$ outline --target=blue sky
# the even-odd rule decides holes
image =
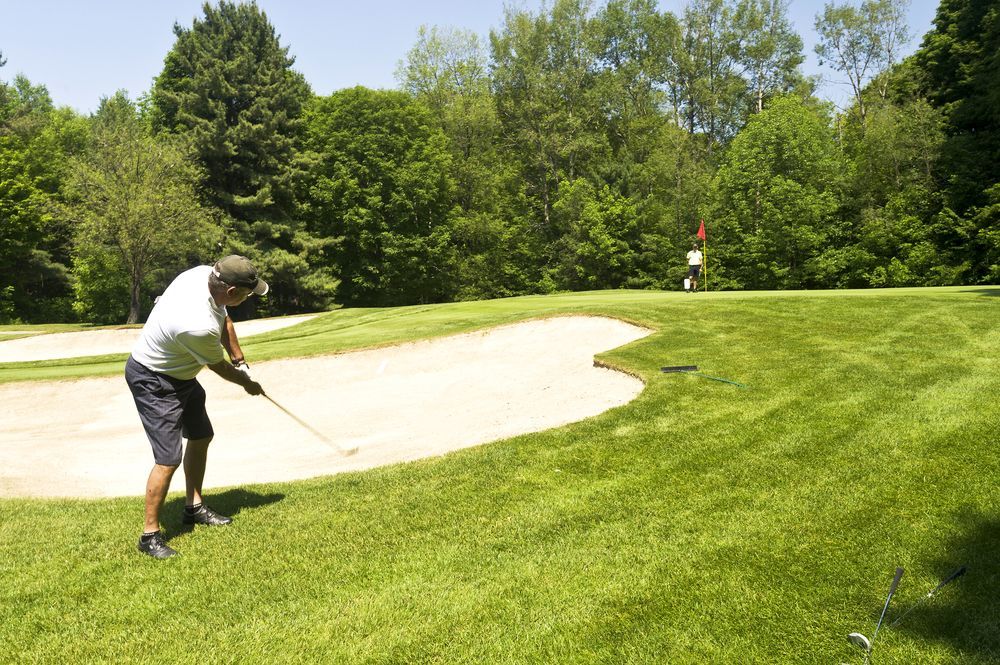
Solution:
[[[0,79],[7,81],[22,73],[35,84],[46,85],[56,105],[68,105],[83,113],[95,110],[101,97],[125,88],[133,98],[149,89],[175,39],[171,28],[176,21],[189,28],[194,18],[202,15],[200,0],[0,0],[0,49],[8,63],[0,71]],[[491,28],[501,28],[504,4],[536,11],[542,6],[541,0],[374,0],[364,2],[333,0],[257,0],[296,60],[296,66],[318,95],[357,85],[379,88],[395,87],[394,71],[411,46],[421,25],[462,28],[487,36]],[[815,42],[813,22],[825,3],[815,0],[791,0],[790,15],[805,44],[807,74],[823,73],[830,81],[820,90],[823,97],[841,104],[850,94],[845,85],[837,85],[835,73],[818,67],[812,49]],[[937,0],[911,0],[908,19],[914,36],[905,53],[914,51],[933,22]],[[680,14],[687,0],[660,0],[660,8]]]

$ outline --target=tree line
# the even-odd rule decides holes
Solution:
[[[175,42],[149,92],[134,100],[118,91],[87,117],[53,105],[45,87],[18,76],[0,84],[0,322],[82,321],[113,323],[141,321],[156,295],[179,270],[231,252],[249,255],[267,276],[273,292],[256,304],[259,314],[284,314],[344,306],[386,306],[589,289],[679,289],[684,261],[701,219],[707,224],[711,286],[728,289],[834,288],[995,283],[1000,276],[1000,24],[989,1],[941,0],[932,29],[912,56],[898,58],[906,41],[905,0],[828,4],[816,18],[817,55],[851,85],[851,103],[841,110],[817,96],[817,80],[802,75],[803,43],[788,19],[788,0],[692,0],[679,15],[659,10],[655,0],[555,0],[536,11],[509,8],[487,41],[465,30],[424,27],[397,70],[397,90],[350,89],[315,96],[265,13],[255,3],[208,2],[192,25],[174,25]]]

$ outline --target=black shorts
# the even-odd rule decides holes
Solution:
[[[133,396],[142,423],[152,448],[155,463],[167,466],[180,466],[183,451],[182,438],[199,439],[212,437],[214,432],[205,407],[206,401],[205,391],[196,379],[183,380],[150,370],[130,356],[125,367],[125,377]]]
[[[688,277],[691,278],[697,279],[699,276],[701,268],[701,265],[689,265]]]

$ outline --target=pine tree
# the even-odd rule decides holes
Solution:
[[[294,61],[265,15],[255,3],[237,3],[222,1],[217,6],[203,5],[204,19],[194,21],[192,27],[173,26],[177,38],[151,93],[153,129],[187,136],[205,173],[203,187],[207,203],[226,212],[230,229],[221,253],[243,253],[253,258],[273,288],[264,300],[250,302],[247,307],[260,307],[269,313],[289,313],[326,308],[335,286],[321,263],[330,243],[309,235],[295,218],[306,158],[300,148],[304,129],[303,107],[313,96],[303,76],[292,68]],[[250,310],[235,312],[234,317],[245,317]]]
[[[949,205],[959,214],[992,201],[993,196],[987,192],[1000,181],[1000,49],[1000,19],[995,2],[983,0],[943,0],[938,9],[934,29],[925,36],[923,46],[914,57],[925,78],[925,91],[931,103],[945,112],[950,137],[945,147],[946,170],[952,174],[948,187]]]
[[[294,62],[265,15],[254,3],[240,4],[221,1],[217,7],[203,5],[204,19],[194,21],[192,28],[174,24],[177,39],[152,90],[153,122],[156,130],[189,135],[206,173],[205,185],[210,203],[223,209],[235,219],[246,221],[287,216],[292,208],[290,181],[291,164],[301,127],[302,106],[312,95],[302,75],[291,69]]]

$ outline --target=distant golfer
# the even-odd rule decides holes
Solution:
[[[231,523],[231,518],[218,514],[203,503],[202,490],[208,447],[215,433],[206,411],[206,393],[195,377],[204,365],[224,379],[241,386],[251,395],[260,395],[263,388],[238,367],[246,365],[227,307],[241,305],[251,294],[264,295],[269,288],[246,257],[232,255],[222,259],[213,266],[198,266],[178,275],[157,301],[125,366],[125,375],[152,450],[155,463],[147,481],[145,500],[145,528],[137,546],[140,551],[160,560],[178,553],[168,546],[160,529],[159,515],[174,473],[183,461],[186,484],[186,505],[183,518],[184,524],[223,525]],[[223,354],[224,349],[230,358],[227,363]],[[181,438],[187,438],[186,451]]]
[[[693,243],[692,250],[687,253],[688,267],[688,275],[690,286],[690,291],[697,291],[698,279],[701,271],[703,260],[703,255],[699,248],[697,243]]]

